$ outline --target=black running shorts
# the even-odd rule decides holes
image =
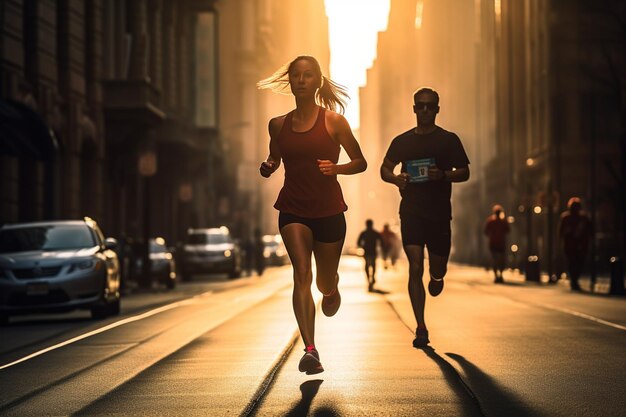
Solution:
[[[305,225],[312,231],[314,240],[319,242],[328,243],[332,243],[344,240],[346,232],[346,226],[345,217],[343,212],[333,216],[318,218],[306,218],[287,213],[280,212],[279,217],[279,229],[281,229],[287,225],[293,223],[297,223]]]
[[[403,246],[412,245],[418,245],[427,248],[430,253],[441,256],[448,257],[450,253],[451,243],[451,235],[450,220],[446,219],[442,220],[436,220],[406,215],[408,216],[401,216],[401,231]]]

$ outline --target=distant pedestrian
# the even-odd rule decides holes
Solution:
[[[571,197],[568,202],[566,211],[561,214],[561,216],[558,233],[563,245],[563,251],[567,260],[571,290],[580,291],[579,280],[587,254],[589,242],[592,236],[592,224],[586,213],[582,211],[582,206],[581,199],[577,197]]]
[[[427,287],[431,296],[438,296],[443,289],[451,243],[451,183],[467,181],[469,177],[469,161],[459,137],[455,134],[445,130],[434,123],[439,110],[439,94],[430,88],[423,88],[415,92],[413,109],[416,115],[417,127],[412,128],[392,140],[380,170],[382,179],[397,186],[402,197],[400,205],[401,232],[404,249],[409,261],[409,294],[417,325],[413,347],[423,347],[429,343],[429,335],[424,317],[425,301],[426,297],[422,277],[424,270],[424,248],[428,247],[430,281]],[[393,171],[397,164],[401,164],[401,174],[395,175]]]
[[[390,228],[389,224],[385,223],[381,232],[382,242],[382,256],[384,269],[388,269],[388,258],[391,263],[391,266],[395,266],[398,256],[399,245],[398,238],[394,232]]]
[[[504,209],[501,205],[497,204],[492,207],[492,213],[486,220],[484,228],[484,233],[488,238],[488,244],[492,259],[492,266],[494,273],[494,283],[500,283],[504,282],[503,277],[503,272],[506,262],[506,236],[509,232],[509,225],[505,217]]]
[[[367,163],[345,117],[333,110],[344,111],[347,95],[346,90],[323,75],[318,61],[312,56],[298,56],[270,77],[257,83],[258,87],[280,92],[290,88],[296,102],[296,108],[287,114],[272,118],[269,123],[270,144],[268,158],[259,166],[262,177],[269,177],[277,170],[282,160],[285,165],[285,181],[274,207],[279,210],[279,229],[293,266],[293,309],[305,347],[305,352],[299,363],[299,370],[308,374],[315,374],[324,371],[314,340],[315,316],[315,304],[311,293],[312,275],[312,254],[316,261],[316,285],[323,295],[321,306],[325,316],[332,316],[338,311],[341,301],[338,285],[339,277],[337,272],[346,232],[346,224],[344,213],[347,209],[336,175],[352,175],[365,171]],[[345,150],[350,161],[338,164],[341,147]]]
[[[365,270],[368,283],[368,290],[369,292],[373,291],[376,280],[375,278],[376,270],[376,263],[378,251],[378,247],[382,245],[382,237],[380,233],[373,229],[373,220],[369,219],[366,222],[366,228],[359,236],[357,243],[358,246],[363,249],[364,253],[363,255],[365,263]]]

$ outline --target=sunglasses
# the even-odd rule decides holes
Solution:
[[[416,111],[425,109],[431,111],[437,110],[438,106],[438,104],[434,102],[416,102],[414,106],[414,107]]]

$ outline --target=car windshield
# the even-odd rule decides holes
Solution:
[[[153,253],[164,253],[166,252],[166,248],[164,245],[157,243],[154,241],[150,241],[150,252]]]
[[[227,235],[219,233],[197,233],[188,235],[187,243],[192,244],[214,244],[229,243],[230,241]]]
[[[93,235],[87,225],[42,225],[40,226],[13,228],[0,231],[0,253],[31,251],[36,250],[52,251],[63,250],[72,250],[92,247],[97,245]]]

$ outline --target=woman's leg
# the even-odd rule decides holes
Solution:
[[[316,284],[321,293],[327,295],[333,292],[337,287],[339,278],[337,272],[343,246],[344,240],[342,239],[336,242],[327,243],[315,241],[313,247],[313,252],[315,257],[317,273],[316,280]]]
[[[313,236],[311,230],[305,225],[298,223],[291,223],[281,228],[280,232],[291,261],[293,269],[294,288],[292,298],[293,308],[302,338],[306,346],[314,345],[315,315],[315,307],[311,292],[312,276],[311,256],[313,248]]]

